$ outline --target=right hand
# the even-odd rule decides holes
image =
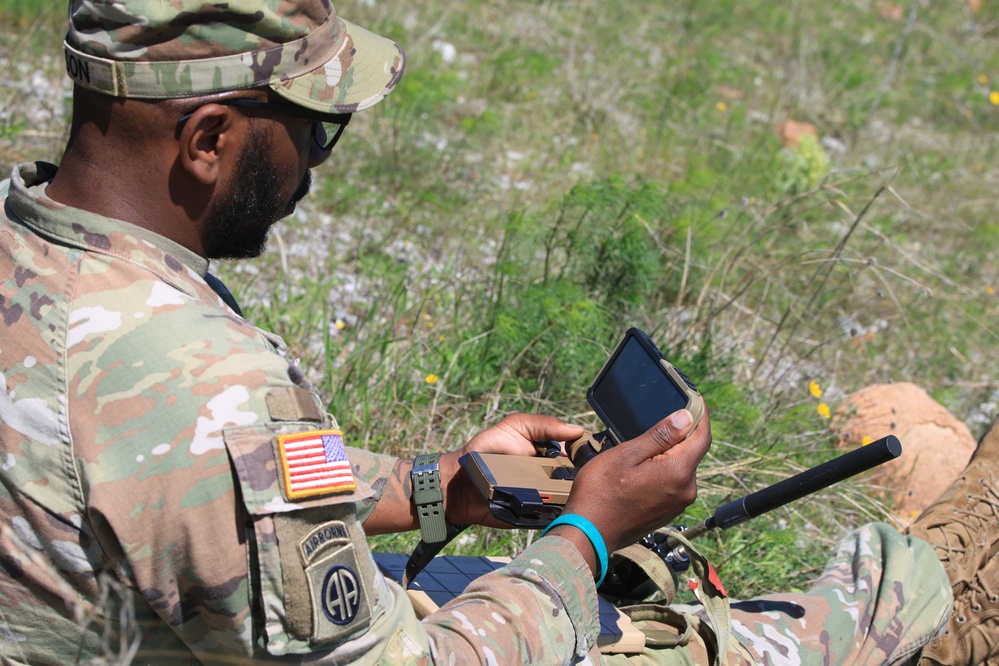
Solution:
[[[692,418],[687,410],[680,410],[666,418],[641,436],[600,453],[580,469],[574,481],[564,512],[581,515],[589,520],[602,535],[609,553],[637,542],[643,536],[667,524],[683,512],[697,498],[696,469],[711,444],[709,417],[705,412],[696,429],[687,436]],[[571,540],[589,562],[592,551],[584,536],[573,527],[558,526],[551,531]]]

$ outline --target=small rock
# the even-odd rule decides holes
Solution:
[[[805,122],[800,122],[792,120],[786,120],[778,125],[777,131],[784,147],[793,148],[799,144],[802,136],[808,134],[818,139],[818,131],[815,125]]]
[[[867,438],[876,440],[893,433],[901,441],[903,454],[897,459],[874,469],[874,482],[884,486],[886,495],[894,503],[896,518],[904,525],[908,525],[959,476],[976,448],[976,442],[968,427],[919,387],[910,382],[869,386],[844,400],[838,409],[832,426],[839,436],[839,445],[844,448],[856,448]]]

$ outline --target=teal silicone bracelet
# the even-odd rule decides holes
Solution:
[[[599,575],[596,581],[596,587],[600,587],[607,573],[609,564],[607,548],[601,535],[595,526],[587,519],[579,515],[563,513],[552,521],[542,533],[542,537],[557,525],[569,525],[581,530],[591,543],[597,557],[599,568]]]

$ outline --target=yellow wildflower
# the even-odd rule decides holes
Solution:
[[[727,110],[727,105],[725,102],[719,101],[716,105],[716,109],[721,112],[723,112]]]
[[[438,383],[439,379],[438,375],[431,373],[426,376],[425,379],[426,383],[433,384]]]
[[[989,101],[994,105],[999,106],[999,91],[991,91],[989,95]]]
[[[816,410],[821,417],[827,419],[831,417],[831,412],[830,407],[824,402],[817,405]]]
[[[873,438],[871,436],[867,435],[863,435],[861,439],[861,445],[864,446],[871,444],[873,442]]]
[[[338,330],[342,330],[346,327],[346,323],[340,318],[336,319],[334,323],[334,327]]]
[[[992,295],[996,292],[995,291],[994,287],[990,285],[986,287],[986,292],[988,295]]]
[[[987,84],[989,81],[988,75],[982,74],[978,76],[978,82],[983,85]]]
[[[816,381],[813,380],[809,382],[809,390],[812,396],[816,398],[821,398],[823,394],[822,389]]]

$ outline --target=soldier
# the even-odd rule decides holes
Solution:
[[[290,212],[309,189],[309,170],[325,161],[352,114],[380,101],[403,75],[404,56],[396,45],[340,18],[326,0],[172,0],[71,0],[66,66],[75,85],[72,132],[60,167],[41,162],[18,165],[0,189],[4,205],[0,244],[0,657],[5,664],[126,663],[459,663],[621,661],[598,653],[595,580],[606,572],[606,555],[676,517],[696,496],[695,471],[711,440],[707,417],[691,432],[690,412],[679,411],[636,440],[598,456],[581,471],[565,509],[569,522],[555,527],[502,569],[479,579],[458,599],[420,622],[402,589],[377,572],[365,535],[442,527],[443,522],[498,525],[456,462],[468,450],[531,456],[535,440],[576,438],[582,429],[544,416],[513,415],[476,436],[460,450],[403,461],[351,448],[276,336],[245,321],[230,293],[209,271],[209,259],[253,257],[262,252],[269,227]],[[678,606],[667,615],[690,629],[675,647],[645,650],[644,663],[878,663],[911,660],[943,627],[957,596],[955,618],[933,648],[940,663],[978,663],[994,652],[996,570],[995,437],[985,440],[966,477],[905,537],[884,524],[865,527],[844,541],[829,569],[808,594],[773,595],[731,605],[731,620],[720,621],[701,606]],[[414,484],[432,497],[414,503]],[[601,483],[605,478],[629,478],[629,484]]]

